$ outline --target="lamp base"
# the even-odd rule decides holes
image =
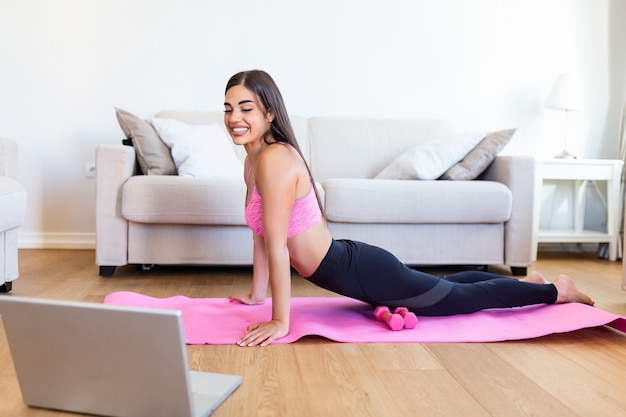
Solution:
[[[577,157],[573,154],[569,153],[568,151],[564,149],[563,151],[554,157],[554,158],[559,159],[577,159]]]

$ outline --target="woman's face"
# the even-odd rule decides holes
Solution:
[[[271,112],[266,112],[263,106],[256,95],[242,85],[237,85],[230,88],[226,93],[224,107],[224,123],[234,143],[238,145],[242,145],[251,144],[262,140],[263,135],[268,131],[273,115]]]

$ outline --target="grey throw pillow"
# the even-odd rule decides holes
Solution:
[[[509,129],[494,132],[489,134],[459,162],[447,170],[439,179],[446,180],[472,180],[478,177],[493,161],[514,135],[516,129]]]
[[[143,174],[148,175],[176,175],[177,171],[170,150],[161,139],[151,124],[127,111],[115,107],[116,116],[122,130],[127,138],[132,139],[132,143],[137,155],[137,160]]]

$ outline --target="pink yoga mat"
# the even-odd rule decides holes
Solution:
[[[385,324],[375,320],[372,307],[362,302],[342,297],[325,298],[291,298],[291,327],[289,335],[274,343],[292,343],[305,336],[316,335],[340,342],[361,343],[382,343],[487,342],[528,339],[555,333],[562,333],[590,327],[607,325],[626,333],[626,318],[589,306],[575,303],[554,305],[540,305],[509,309],[493,309],[470,314],[442,317],[420,317],[416,328],[391,331]],[[271,300],[260,306],[248,306],[222,298],[190,298],[182,296],[167,298],[155,298],[131,292],[117,292],[106,296],[104,303],[129,306],[182,310],[187,344],[234,344],[241,338],[249,324],[269,320],[271,316]]]

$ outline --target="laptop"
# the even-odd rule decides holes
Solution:
[[[0,311],[24,402],[29,406],[71,412],[118,417],[206,417],[227,398],[242,382],[242,376],[190,371],[186,352],[181,311],[107,305],[92,303],[50,300],[3,295],[0,299]]]

